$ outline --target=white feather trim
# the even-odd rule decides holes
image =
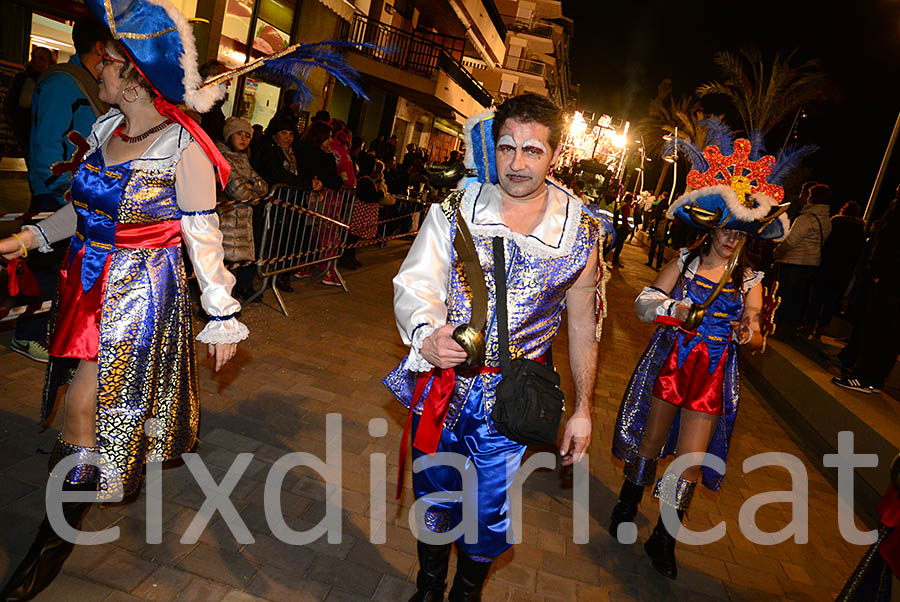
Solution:
[[[694,190],[679,197],[668,210],[667,214],[668,218],[674,218],[676,210],[692,202],[701,197],[716,195],[720,195],[731,212],[738,220],[750,222],[763,219],[767,216],[772,206],[778,203],[772,198],[766,195],[756,193],[750,196],[755,201],[757,206],[753,208],[746,207],[739,201],[735,192],[730,186],[723,184]]]
[[[182,83],[185,91],[184,104],[189,108],[201,113],[207,113],[217,101],[224,97],[225,90],[220,86],[211,86],[203,89],[199,89],[203,82],[198,67],[198,55],[193,30],[184,15],[176,8],[166,0],[146,0],[148,3],[162,7],[177,28],[182,46],[183,52],[179,59],[183,74]]]
[[[466,168],[471,169],[475,168],[473,144],[472,143],[472,129],[480,122],[494,114],[494,108],[478,114],[468,119],[465,124],[463,129],[466,148],[464,159],[464,164]]]

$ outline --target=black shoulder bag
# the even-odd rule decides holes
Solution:
[[[504,243],[503,238],[495,237],[493,243],[494,272],[496,288],[496,306],[501,368],[503,377],[496,390],[496,399],[491,415],[495,428],[499,433],[516,442],[527,445],[552,445],[556,443],[558,430],[564,407],[564,396],[559,387],[560,379],[549,360],[547,365],[526,358],[510,359]]]

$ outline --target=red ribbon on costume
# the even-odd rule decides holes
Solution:
[[[8,273],[8,291],[10,296],[15,296],[21,293],[30,297],[40,297],[40,289],[33,273],[21,258],[17,258],[8,261],[6,268]]]
[[[216,171],[223,190],[228,182],[231,167],[213,142],[202,128],[200,124],[183,112],[175,105],[157,94],[153,101],[154,106],[160,114],[178,123],[187,130],[203,150],[212,163]]]
[[[396,498],[400,498],[405,476],[405,461],[407,455],[413,412],[433,374],[434,379],[428,395],[424,400],[423,409],[413,444],[415,448],[427,454],[433,454],[437,451],[450,401],[455,387],[456,372],[453,368],[445,369],[435,368],[418,376],[409,408],[409,412],[401,440]],[[477,372],[482,373],[501,373],[501,366],[481,366]],[[543,355],[534,360],[543,363],[545,359]]]
[[[880,522],[887,527],[893,527],[894,531],[883,540],[879,547],[879,552],[890,567],[894,575],[900,578],[900,492],[893,484],[879,503],[877,509],[880,515]]]
[[[422,415],[413,445],[419,450],[429,454],[435,453],[442,431],[443,423],[455,385],[455,370],[451,368],[447,369],[435,368],[427,372],[419,374],[414,390],[407,420],[402,435],[400,451],[398,481],[396,492],[396,499],[400,499],[405,473],[405,462],[408,450],[409,436],[414,409],[418,403],[430,378],[435,376],[428,396],[425,400]]]

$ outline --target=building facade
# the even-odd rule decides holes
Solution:
[[[483,84],[492,95],[499,100],[522,93],[531,92],[548,96],[564,108],[573,109],[578,87],[570,81],[570,66],[569,55],[573,26],[572,20],[563,15],[561,0],[497,0],[496,4],[507,32],[505,58],[500,64],[493,65],[475,56],[467,57],[464,63]]]

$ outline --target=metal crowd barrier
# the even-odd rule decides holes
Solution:
[[[316,192],[278,185],[274,188],[265,202],[262,232],[257,247],[258,251],[256,263],[263,281],[261,285],[250,297],[249,302],[262,294],[267,287],[271,288],[284,315],[289,315],[276,284],[276,276],[323,264],[339,258],[345,248],[355,196],[355,189],[345,189],[334,191],[326,189]],[[349,291],[343,279],[339,274],[339,279],[344,292]]]
[[[409,236],[416,235],[424,216],[431,204],[427,199],[411,196],[395,196],[395,205],[381,208],[379,219],[376,224],[376,233],[374,237],[366,239],[361,239],[347,246],[347,248],[358,248],[376,245],[382,245],[388,241]]]

